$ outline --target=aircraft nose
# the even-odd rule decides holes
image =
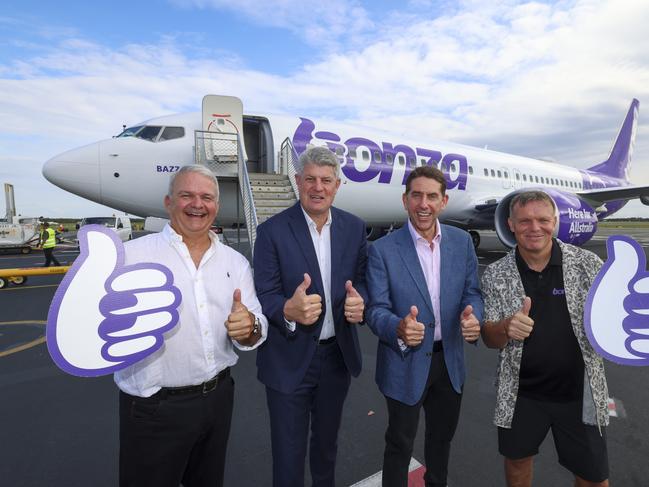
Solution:
[[[43,176],[51,183],[65,190],[91,200],[99,202],[101,198],[100,187],[99,152],[99,144],[95,143],[65,152],[54,157],[45,162],[42,169]]]

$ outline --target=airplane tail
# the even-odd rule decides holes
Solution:
[[[632,102],[607,160],[590,168],[588,170],[629,181],[629,171],[634,147],[637,128],[637,121],[639,109],[639,101],[634,98]]]

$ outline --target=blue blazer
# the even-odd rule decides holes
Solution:
[[[299,203],[272,217],[257,228],[254,257],[254,280],[258,298],[270,325],[267,339],[258,349],[257,357],[258,379],[267,386],[284,393],[292,393],[302,381],[317,347],[324,317],[325,296],[316,254],[302,209]],[[352,214],[332,207],[331,240],[331,299],[336,338],[348,370],[354,377],[359,375],[361,368],[361,356],[356,327],[346,321],[344,314],[344,302],[346,297],[345,282],[350,279],[367,304],[365,277],[367,257],[366,231],[364,222]],[[323,310],[317,322],[309,327],[298,323],[293,333],[286,326],[283,311],[285,302],[292,296],[297,286],[302,283],[304,273],[308,273],[313,281],[306,294],[318,293],[322,298]]]
[[[409,405],[414,405],[422,397],[431,362],[435,325],[432,304],[424,276],[408,226],[406,224],[398,230],[376,241],[369,249],[367,280],[369,296],[369,308],[366,313],[366,322],[379,339],[377,356],[376,379],[379,388],[384,395]],[[469,233],[454,227],[442,225],[442,236],[440,250],[440,308],[444,357],[453,388],[460,394],[465,380],[464,343],[460,326],[460,315],[466,305],[472,305],[474,314],[481,323],[483,308],[483,303],[478,280],[476,256]],[[417,320],[426,325],[424,340],[419,346],[407,348],[403,353],[398,344],[396,330],[401,319],[408,314],[412,305],[416,305],[419,313]]]

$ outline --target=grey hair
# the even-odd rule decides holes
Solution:
[[[190,164],[182,167],[176,172],[171,175],[169,182],[168,193],[166,194],[170,197],[174,196],[173,195],[173,191],[176,178],[180,175],[183,174],[193,173],[201,175],[209,179],[213,182],[215,189],[215,198],[217,202],[219,199],[219,187],[217,179],[212,171],[206,167],[198,164]]]
[[[554,212],[556,212],[556,205],[554,201],[546,192],[539,190],[531,190],[518,193],[512,198],[509,204],[509,211],[510,219],[512,215],[514,207],[517,205],[523,207],[529,203],[537,201],[542,202],[546,202],[550,204]]]
[[[296,172],[300,175],[303,173],[304,169],[307,164],[313,164],[319,166],[328,166],[334,168],[337,180],[340,178],[340,164],[336,155],[327,147],[318,146],[309,148],[300,155],[296,169]]]

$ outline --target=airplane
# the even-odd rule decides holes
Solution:
[[[551,195],[557,205],[558,224],[554,235],[564,242],[581,245],[594,236],[599,221],[615,213],[631,199],[637,198],[649,206],[649,186],[633,186],[628,178],[638,124],[639,100],[633,99],[607,159],[587,169],[579,169],[560,164],[441,141],[416,141],[342,124],[322,125],[307,117],[244,115],[242,101],[235,97],[208,95],[203,98],[202,112],[158,117],[126,128],[117,136],[62,153],[45,162],[42,171],[47,180],[67,191],[118,210],[145,217],[166,218],[162,195],[166,194],[170,175],[184,165],[202,163],[212,168],[219,180],[221,205],[217,224],[226,225],[242,221],[242,186],[244,180],[260,174],[287,174],[294,183],[294,160],[311,145],[324,145],[337,154],[341,162],[341,183],[335,205],[357,215],[366,221],[370,238],[405,222],[406,216],[401,203],[406,177],[414,167],[426,164],[439,168],[446,178],[449,201],[440,221],[469,230],[476,248],[480,241],[479,230],[495,230],[502,243],[510,247],[516,243],[507,223],[509,203],[516,193],[529,189],[542,189]],[[261,220],[247,220],[248,227]]]

